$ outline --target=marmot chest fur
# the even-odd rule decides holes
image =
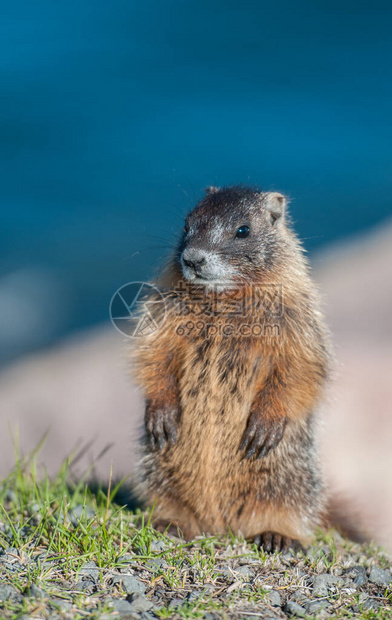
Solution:
[[[263,193],[252,188],[230,187],[222,189],[211,188],[205,197],[188,216],[182,237],[159,282],[163,302],[155,299],[159,328],[138,340],[132,351],[135,374],[146,398],[144,453],[139,469],[141,494],[149,505],[155,505],[154,516],[159,523],[177,525],[188,539],[202,533],[217,534],[230,530],[248,537],[259,537],[266,548],[282,548],[294,540],[306,545],[323,518],[325,502],[314,437],[316,411],[328,376],[329,344],[315,289],[300,245],[287,221],[285,197],[276,193]]]

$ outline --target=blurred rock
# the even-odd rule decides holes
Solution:
[[[76,335],[61,346],[23,359],[0,374],[0,476],[4,476],[14,466],[15,458],[11,432],[18,430],[20,449],[25,454],[35,448],[48,431],[47,437],[40,453],[40,462],[45,464],[51,474],[58,471],[64,459],[73,453],[76,457],[71,468],[75,476],[81,475],[91,468],[91,476],[104,480],[108,480],[113,462],[113,477],[118,478],[130,473],[135,463],[137,450],[137,439],[142,420],[142,399],[127,377],[123,338],[112,328],[107,327]]]
[[[381,569],[377,566],[373,566],[370,571],[369,577],[369,581],[377,585],[385,587],[389,585],[392,580],[392,577],[390,571],[385,569]]]
[[[337,361],[335,378],[331,387],[327,405],[324,409],[325,421],[322,436],[323,453],[330,484],[340,506],[339,512],[348,511],[348,521],[369,532],[376,540],[392,549],[392,478],[389,474],[392,469],[392,277],[392,221],[387,221],[370,233],[330,248],[313,261],[315,275],[324,298],[327,317],[334,339]]]
[[[268,594],[268,599],[271,606],[281,607],[282,603],[280,593],[276,590],[271,590]]]
[[[288,600],[285,605],[284,609],[289,616],[293,616],[304,617],[306,616],[306,610],[301,606],[297,603],[290,600]]]

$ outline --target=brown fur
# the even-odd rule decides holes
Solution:
[[[145,455],[140,466],[140,494],[149,506],[154,505],[155,519],[177,525],[189,539],[201,533],[220,534],[228,530],[252,537],[271,531],[307,544],[323,518],[325,502],[314,439],[314,417],[328,373],[328,339],[319,308],[317,292],[308,274],[308,268],[297,240],[283,218],[275,224],[265,203],[267,195],[246,190],[244,200],[253,200],[251,209],[259,208],[263,229],[259,241],[264,263],[256,264],[244,260],[234,244],[236,254],[228,259],[241,270],[235,286],[235,297],[244,303],[242,315],[230,311],[233,289],[217,294],[191,282],[180,295],[175,291],[184,279],[177,256],[172,259],[160,280],[160,287],[165,293],[165,307],[157,303],[156,314],[165,311],[165,318],[159,330],[139,340],[133,350],[134,373],[144,392],[147,404],[146,419]],[[263,458],[245,458],[239,442],[253,429],[256,434],[262,429],[271,440],[272,449]],[[230,189],[210,192],[194,212],[197,223],[213,219],[221,192],[226,206],[230,201]],[[283,311],[273,316],[257,298],[269,286],[283,291]],[[197,324],[199,318],[213,326],[218,324],[230,332],[209,334],[201,329],[183,330],[187,323]],[[160,450],[152,436],[155,427],[167,424],[169,441]],[[264,329],[262,337],[238,332],[244,322]],[[204,243],[202,225],[194,243]],[[233,196],[234,215],[239,208]],[[187,311],[179,311],[178,300]],[[196,310],[187,314],[190,307]]]

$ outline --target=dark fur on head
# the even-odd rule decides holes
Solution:
[[[210,191],[187,216],[184,232],[178,247],[177,257],[181,264],[186,278],[201,284],[207,284],[211,281],[225,284],[247,280],[263,271],[273,269],[277,263],[285,259],[285,245],[290,246],[291,237],[286,227],[286,198],[281,194],[272,192],[264,193],[256,188],[234,186]],[[250,230],[247,238],[238,238],[236,234],[239,228],[245,226]],[[279,244],[275,241],[279,234]]]

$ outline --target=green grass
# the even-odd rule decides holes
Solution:
[[[71,487],[68,480],[68,463],[64,464],[56,478],[37,477],[35,453],[28,461],[17,460],[15,469],[0,485],[0,555],[11,547],[15,550],[8,559],[14,571],[0,562],[0,585],[8,584],[16,588],[18,596],[0,602],[1,618],[16,620],[20,618],[46,618],[55,613],[62,617],[62,601],[70,603],[69,618],[86,618],[115,617],[107,598],[109,592],[114,599],[126,597],[120,583],[114,587],[111,582],[112,576],[127,567],[145,584],[147,598],[156,603],[159,592],[162,596],[153,611],[156,618],[203,618],[207,612],[221,618],[262,618],[264,614],[285,618],[283,610],[269,606],[268,592],[272,588],[280,593],[283,600],[300,588],[311,599],[311,590],[306,577],[321,573],[340,574],[351,562],[368,567],[374,563],[381,567],[391,567],[390,559],[376,546],[360,546],[344,540],[334,532],[320,533],[311,553],[301,553],[285,557],[265,554],[254,545],[231,535],[219,538],[201,538],[190,543],[156,532],[151,525],[151,513],[132,511],[116,503],[122,483],[92,492],[84,480]],[[329,594],[334,618],[362,618],[366,620],[386,620],[392,617],[392,592],[386,588],[382,593],[373,586],[369,595],[382,603],[379,610],[364,609],[359,590],[351,593],[337,588]],[[95,561],[99,571],[99,581],[94,593],[76,592],[75,587],[81,577],[81,568],[88,561]],[[241,563],[249,565],[254,574],[252,578],[245,579],[235,571]],[[46,593],[42,600],[28,594],[34,584]],[[76,521],[73,511],[77,508],[82,516]],[[174,598],[180,599],[176,608],[170,601]]]

